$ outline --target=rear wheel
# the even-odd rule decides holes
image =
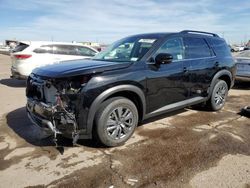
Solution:
[[[217,111],[223,108],[228,95],[228,87],[227,83],[223,80],[217,80],[215,85],[213,89],[211,97],[207,104],[212,110]]]
[[[116,146],[121,145],[127,141],[132,135],[138,123],[138,112],[136,107],[134,103],[126,98],[120,97],[117,97],[106,100],[108,101],[103,102],[95,117],[95,125],[96,123],[95,134],[96,138],[103,144],[107,146]]]

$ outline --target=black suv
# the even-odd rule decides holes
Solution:
[[[91,60],[83,60],[69,61],[35,69],[28,79],[26,93],[28,99],[27,106],[28,115],[33,122],[47,132],[53,133],[55,137],[59,134],[73,138],[73,144],[79,139],[88,139],[94,137],[107,146],[116,146],[122,144],[130,138],[138,123],[148,118],[167,112],[195,104],[204,103],[212,110],[218,111],[224,106],[229,90],[234,85],[235,71],[235,65],[228,46],[225,41],[216,34],[204,32],[188,30],[176,33],[164,33],[142,34],[128,37],[115,42],[104,51],[98,54]]]

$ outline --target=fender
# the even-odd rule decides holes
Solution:
[[[98,108],[103,101],[113,94],[123,91],[130,91],[136,93],[140,98],[142,105],[143,111],[143,115],[142,119],[144,119],[145,114],[146,110],[146,100],[145,96],[143,92],[139,87],[131,85],[120,85],[108,89],[106,90],[97,97],[93,102],[90,107],[88,115],[87,124],[87,133],[88,135],[92,135],[93,121],[94,121],[95,113],[97,112]]]
[[[233,81],[232,74],[230,71],[223,69],[225,70],[222,70],[216,73],[213,78],[211,84],[208,89],[208,98],[210,98],[212,93],[212,91],[215,85],[217,79],[221,77],[222,76],[227,76],[229,77],[231,82],[231,86],[228,88],[231,89],[229,88],[233,86],[232,85]]]

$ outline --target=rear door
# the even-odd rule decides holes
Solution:
[[[34,47],[33,53],[34,53],[33,57],[33,61],[36,66],[37,67],[46,66],[44,65],[52,64],[55,60],[53,54],[53,45],[49,44],[47,45],[41,45],[35,48]]]
[[[190,97],[201,96],[206,96],[207,94],[207,90],[210,84],[214,74],[219,70],[220,65],[215,55],[205,39],[201,37],[184,37],[184,41],[185,51],[186,62],[184,62],[188,65],[188,69],[187,71],[188,77],[186,81],[190,91]]]
[[[71,45],[66,45],[56,44],[54,45],[53,46],[53,59],[56,61],[63,61],[68,60],[81,59],[77,56],[76,55],[76,50],[75,46]]]

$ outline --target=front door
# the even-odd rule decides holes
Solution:
[[[185,75],[186,75],[185,71],[184,50],[183,42],[182,38],[176,37],[178,38],[167,39],[165,42],[157,51],[152,57],[154,58],[160,53],[170,53],[173,57],[173,61],[168,64],[162,64],[158,66],[154,64],[148,64],[147,79],[147,113],[150,113],[154,111],[167,105],[182,101],[189,97],[189,93],[188,89],[185,84]]]

